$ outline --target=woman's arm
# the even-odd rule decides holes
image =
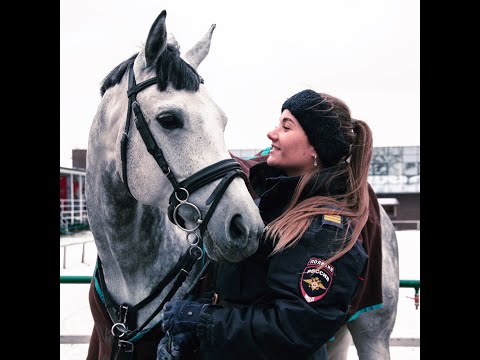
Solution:
[[[340,326],[344,324],[350,302],[367,258],[359,244],[329,267],[319,271],[315,268],[321,261],[327,258],[324,245],[337,235],[326,226],[319,231],[308,231],[295,247],[287,249],[273,257],[270,263],[267,280],[269,289],[268,295],[252,305],[239,308],[209,306],[200,316],[197,328],[202,350],[215,358],[241,358],[247,354],[250,358],[281,358],[287,354],[306,356],[317,349],[332,337]],[[323,246],[313,246],[319,243]]]

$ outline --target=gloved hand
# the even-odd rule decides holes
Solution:
[[[164,307],[160,313],[161,327],[163,331],[171,336],[184,332],[191,332],[195,335],[198,320],[201,312],[209,304],[200,303],[195,301],[185,300],[171,300],[164,305]]]
[[[174,335],[169,335],[167,334],[162,338],[157,347],[157,356],[156,360],[166,360],[189,359],[193,358],[194,352],[198,349],[199,345],[198,339],[193,332],[189,331],[190,332],[184,332]]]

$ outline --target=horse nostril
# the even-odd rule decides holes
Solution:
[[[229,234],[232,239],[239,239],[244,237],[246,232],[246,229],[242,222],[242,218],[241,215],[237,214],[232,217],[230,224],[229,230]]]

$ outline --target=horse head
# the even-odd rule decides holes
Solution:
[[[224,130],[228,120],[222,110],[210,97],[196,69],[209,52],[211,38],[215,25],[182,57],[178,44],[173,37],[168,37],[165,24],[166,12],[162,11],[152,25],[145,44],[138,53],[115,68],[106,78],[102,86],[102,99],[90,132],[87,168],[87,193],[87,202],[102,202],[100,193],[94,187],[116,187],[116,192],[110,194],[124,204],[124,208],[141,206],[155,207],[161,212],[170,207],[170,220],[180,219],[182,228],[190,230],[199,226],[199,217],[205,217],[212,203],[212,192],[220,192],[213,211],[202,236],[208,257],[218,261],[237,262],[251,255],[258,248],[258,240],[263,230],[263,222],[242,178],[235,175],[221,191],[216,190],[223,177],[207,179],[208,175],[188,192],[182,188],[182,182],[187,181],[206,168],[214,166],[213,174],[218,163],[226,162],[229,167],[232,160],[224,141]],[[133,86],[128,79],[132,71],[136,88],[132,104],[128,104]],[[94,181],[95,173],[111,173],[107,180]],[[93,223],[98,212],[95,206],[89,206],[89,217]],[[188,206],[176,206],[188,197]],[[160,150],[152,150],[149,141],[155,143]],[[156,156],[160,152],[163,160],[159,160]],[[109,211],[103,208],[102,213]]]

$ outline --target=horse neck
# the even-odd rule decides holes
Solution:
[[[177,262],[180,256],[188,250],[188,244],[185,233],[169,221],[166,211],[155,207],[141,204],[128,195],[123,184],[107,172],[103,172],[102,185],[94,196],[96,200],[96,209],[92,206],[88,209],[91,214],[91,227],[97,247],[98,254],[102,263],[107,288],[112,297],[118,304],[125,303],[133,305],[143,300]],[[159,304],[166,294],[166,290],[152,303],[151,308]],[[148,316],[146,306],[143,317],[139,312],[139,321]],[[184,285],[186,289],[191,280]],[[194,272],[199,271],[196,267]]]

